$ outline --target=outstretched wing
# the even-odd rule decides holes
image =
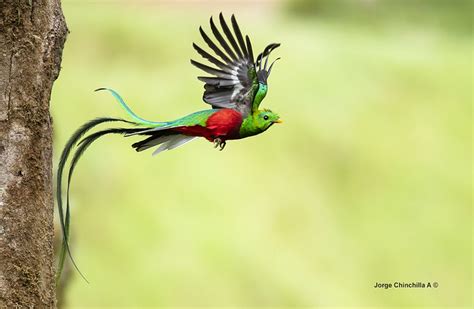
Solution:
[[[234,15],[231,18],[233,32],[230,30],[221,12],[219,16],[219,21],[227,41],[218,29],[211,16],[210,23],[211,29],[220,46],[217,46],[200,27],[200,32],[205,42],[214,52],[218,57],[212,55],[193,43],[193,46],[200,55],[208,60],[218,68],[214,68],[192,60],[191,63],[195,66],[212,75],[213,76],[200,76],[197,78],[205,83],[204,101],[216,108],[233,108],[245,115],[250,112],[252,103],[255,95],[258,89],[258,80],[254,62],[252,46],[249,37],[245,35],[245,42]]]

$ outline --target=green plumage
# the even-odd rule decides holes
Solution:
[[[218,28],[211,17],[210,22],[211,29],[217,43],[206,34],[202,28],[199,29],[205,43],[214,52],[215,56],[193,43],[194,49],[204,58],[213,63],[214,67],[191,60],[192,64],[211,76],[198,76],[199,81],[205,82],[203,100],[213,108],[199,111],[171,121],[160,122],[147,120],[135,114],[118,93],[108,88],[96,89],[109,91],[123,108],[131,119],[130,121],[117,118],[100,118],[89,121],[78,129],[68,141],[61,155],[58,167],[56,195],[63,238],[63,244],[61,248],[56,282],[59,282],[66,256],[69,255],[72,263],[82,276],[72,256],[69,244],[70,222],[70,187],[74,170],[80,158],[90,145],[100,137],[111,134],[118,134],[126,136],[138,136],[143,139],[131,145],[138,151],[142,151],[157,146],[153,154],[178,147],[198,137],[203,137],[213,142],[220,150],[224,149],[227,140],[244,138],[262,133],[274,124],[280,122],[278,115],[267,109],[258,110],[268,91],[267,81],[275,61],[268,66],[269,53],[281,45],[276,43],[269,44],[254,60],[252,45],[249,37],[242,34],[234,16],[231,17],[231,28],[226,22],[222,14],[219,14],[219,23],[223,33]],[[63,209],[62,190],[63,175],[68,159],[75,148],[70,164],[67,176],[66,201],[66,210]],[[108,128],[86,135],[93,128],[111,122],[124,124],[132,127]]]

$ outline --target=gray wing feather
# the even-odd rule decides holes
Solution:
[[[218,47],[206,34],[200,26],[200,32],[205,42],[215,53],[221,60],[211,55],[195,44],[193,45],[197,52],[206,59],[218,67],[218,69],[208,66],[193,60],[190,62],[195,66],[213,76],[200,76],[197,78],[205,83],[205,91],[203,97],[204,101],[214,107],[223,108],[235,108],[245,115],[250,111],[253,98],[252,87],[255,81],[256,77],[248,73],[252,70],[256,70],[253,61],[253,53],[249,38],[246,36],[246,45],[234,15],[231,17],[233,33],[225,21],[222,12],[219,16],[220,24],[228,43],[211,18],[210,21],[211,29],[221,48]]]

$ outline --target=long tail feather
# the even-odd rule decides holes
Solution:
[[[113,96],[119,103],[127,113],[130,116],[137,122],[144,125],[152,125],[150,126],[161,125],[165,124],[167,123],[151,121],[142,118],[135,114],[118,93],[112,89],[108,88],[99,88],[94,91],[101,91],[105,90],[110,92]]]
[[[57,182],[56,195],[61,226],[63,237],[63,242],[60,253],[56,281],[58,285],[62,272],[66,257],[68,255],[74,267],[87,283],[88,282],[84,275],[82,274],[73,258],[69,244],[70,220],[70,189],[73,173],[78,162],[81,157],[90,145],[99,138],[108,134],[121,134],[127,136],[138,134],[151,136],[143,141],[131,145],[138,151],[139,151],[161,144],[161,145],[154,153],[154,155],[164,150],[173,149],[190,141],[196,137],[177,134],[172,132],[165,127],[159,127],[151,128],[147,127],[133,128],[111,128],[95,132],[81,139],[89,130],[100,124],[108,122],[122,122],[134,125],[141,125],[142,123],[133,122],[117,118],[97,118],[86,123],[77,130],[71,137],[67,143],[61,155],[57,173]],[[71,160],[67,179],[66,202],[66,210],[64,214],[62,196],[62,179],[65,166],[72,150],[77,144],[77,148]],[[159,123],[163,125],[168,123]]]
[[[104,135],[112,133],[119,134],[124,134],[132,132],[136,130],[142,130],[140,129],[116,128],[101,131],[94,133],[81,140],[78,145],[78,148],[74,154],[73,158],[71,161],[69,170],[68,174],[66,194],[66,205],[65,228],[69,236],[70,216],[70,189],[72,177],[75,168],[80,158],[88,147],[96,140],[100,137]],[[61,263],[63,263],[66,255],[65,247],[64,246],[61,252],[60,259]]]
[[[79,128],[71,137],[66,144],[60,158],[57,173],[57,177],[56,196],[58,207],[59,216],[63,239],[63,242],[60,253],[57,272],[56,281],[58,284],[63,269],[66,255],[68,255],[74,267],[87,282],[87,280],[80,271],[72,256],[68,241],[69,233],[69,219],[70,221],[69,205],[67,208],[66,215],[64,214],[62,198],[62,178],[65,165],[72,149],[86,132],[100,124],[108,122],[123,122],[135,125],[137,125],[137,123],[115,118],[97,118],[86,123]]]

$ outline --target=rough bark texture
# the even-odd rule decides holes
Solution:
[[[52,124],[49,112],[49,103],[52,86],[59,73],[62,51],[67,33],[67,29],[61,9],[59,0],[1,0],[0,5],[0,308],[28,307],[43,308],[55,307],[55,296],[53,240],[54,235],[52,181]]]

